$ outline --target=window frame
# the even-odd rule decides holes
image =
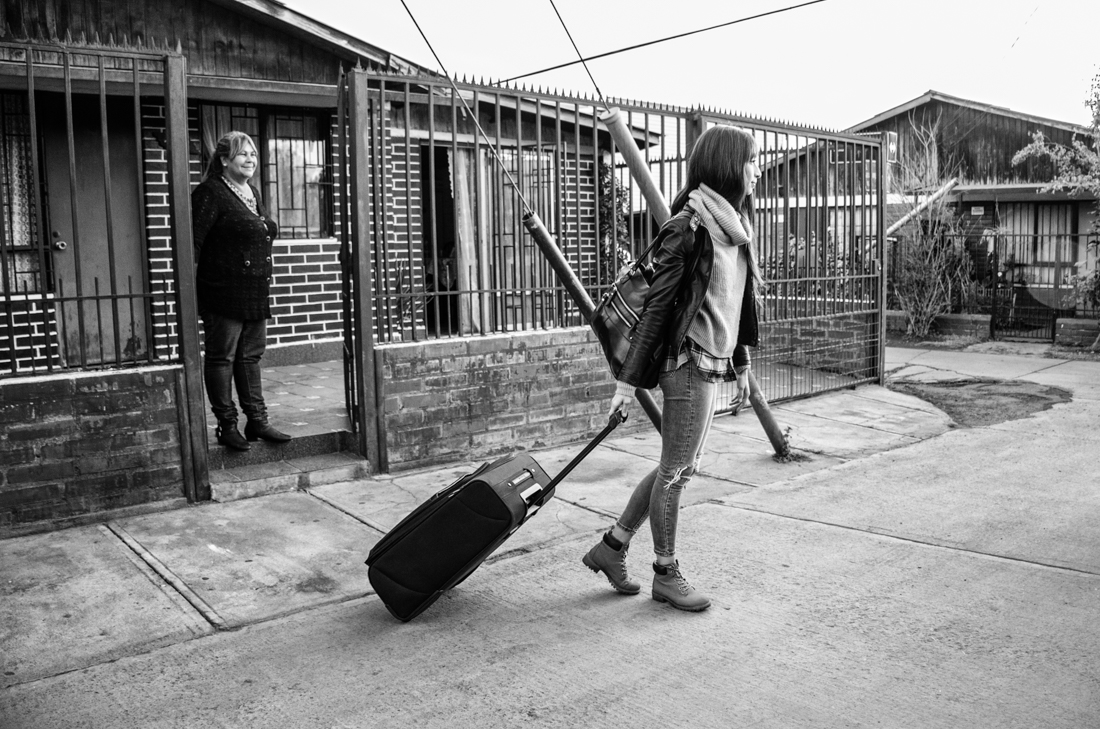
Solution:
[[[206,170],[212,155],[208,144],[213,144],[230,129],[245,131],[257,143],[260,161],[257,177],[251,182],[261,193],[265,205],[280,228],[279,239],[304,240],[331,238],[336,235],[335,212],[335,171],[332,157],[334,146],[332,130],[333,112],[325,109],[253,104],[231,104],[215,102],[197,101],[197,120],[201,169]],[[308,205],[303,208],[280,208],[275,197],[280,183],[278,179],[270,179],[271,170],[279,171],[278,160],[272,160],[271,140],[307,141],[320,143],[320,175],[317,183],[317,221],[315,229],[311,229],[308,185],[302,193]],[[268,135],[268,129],[277,129],[279,117],[297,117],[304,126],[312,118],[316,124],[316,139]],[[284,222],[283,211],[302,210],[306,218],[306,225],[291,225]],[[303,165],[299,170],[304,180],[308,177],[307,169],[311,165]],[[208,138],[206,126],[211,121],[217,126]],[[211,109],[217,118],[208,119],[205,108]],[[220,127],[228,122],[228,130]]]

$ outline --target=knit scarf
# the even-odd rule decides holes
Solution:
[[[759,270],[756,247],[753,240],[753,230],[750,223],[738,213],[728,201],[703,183],[699,187],[689,193],[689,201],[693,203],[692,207],[709,230],[714,241],[726,245],[745,245],[750,273],[756,285],[756,291],[758,295],[762,288],[762,278]]]

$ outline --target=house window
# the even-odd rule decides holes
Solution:
[[[3,289],[5,293],[39,293],[41,289],[41,259],[35,246],[36,234],[36,217],[31,154],[31,133],[25,94],[0,93],[0,256],[0,270],[4,277]]]
[[[484,148],[478,157],[473,147],[422,146],[420,164],[422,179],[423,281],[426,298],[424,320],[430,336],[465,335],[503,329],[520,329],[546,325],[552,315],[553,279],[534,242],[517,225],[523,213],[511,183],[516,182],[529,206],[536,210],[552,236],[558,214],[556,160],[555,149],[500,150],[500,166]]]
[[[263,192],[264,201],[280,228],[280,238],[313,238],[330,236],[332,231],[331,176],[328,163],[329,153],[328,115],[315,112],[252,106],[237,106],[202,104],[198,106],[203,168],[207,164],[218,139],[230,130],[242,131],[250,135],[258,145],[261,162],[258,178],[252,183]]]

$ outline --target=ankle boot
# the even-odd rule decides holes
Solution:
[[[246,424],[244,432],[245,437],[250,441],[254,441],[260,439],[274,443],[285,443],[292,439],[291,436],[284,433],[274,428],[266,421],[249,420]]]
[[[620,543],[618,550],[610,544],[610,531],[582,558],[582,562],[594,572],[603,572],[615,590],[622,594],[632,595],[640,592],[641,584],[628,578],[625,561],[629,545]]]
[[[710,606],[711,601],[693,588],[682,574],[677,562],[669,565],[652,564],[655,573],[653,583],[652,596],[655,601],[668,603],[677,609],[694,612],[705,610]]]
[[[216,438],[218,443],[234,450],[241,451],[246,451],[250,450],[251,446],[238,430],[237,420],[228,420],[220,421],[216,430]]]

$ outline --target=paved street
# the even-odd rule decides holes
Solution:
[[[394,621],[371,592],[362,560],[386,528],[471,464],[319,486],[305,491],[213,504],[0,542],[0,727],[569,727],[625,724],[641,727],[900,727],[1079,728],[1100,725],[1100,513],[1095,458],[1100,439],[1100,363],[1065,361],[1031,355],[890,348],[890,376],[916,382],[980,376],[1064,388],[1073,400],[1020,419],[977,428],[954,428],[948,416],[923,401],[872,385],[779,405],[775,413],[807,460],[777,464],[755,416],[719,417],[702,473],[686,492],[679,547],[685,574],[715,602],[704,614],[683,614],[642,595],[621,597],[579,563],[658,454],[656,434],[614,436],[559,488],[558,497],[470,579],[408,625]],[[648,584],[650,537],[642,532],[632,545],[631,571]],[[574,446],[535,453],[551,474],[576,451]]]

